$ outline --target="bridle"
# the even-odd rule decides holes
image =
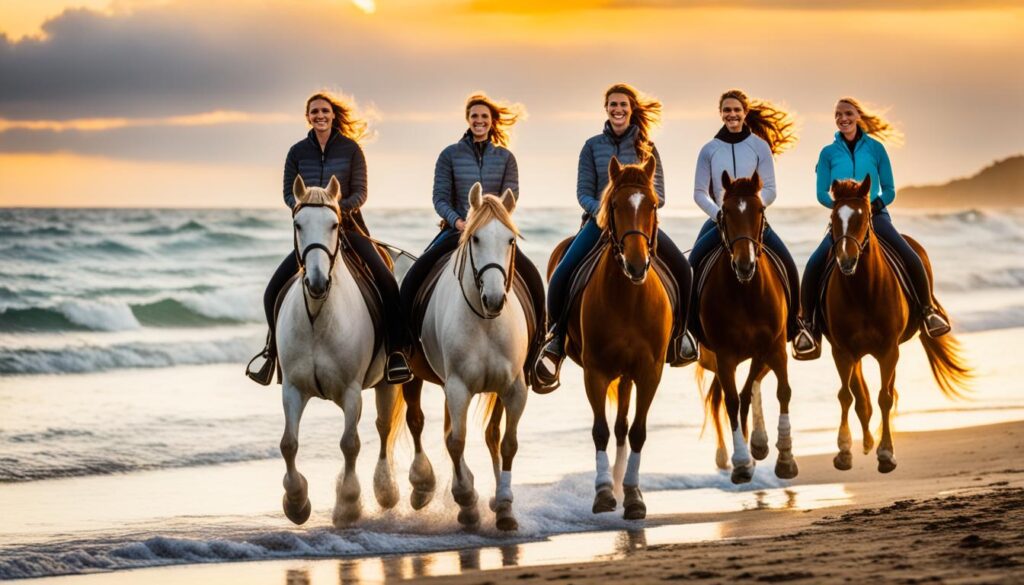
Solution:
[[[648,253],[646,257],[646,261],[644,269],[645,273],[649,270],[656,243],[656,239],[652,235],[640,230],[632,229],[625,232],[619,236],[615,220],[616,203],[614,200],[610,203],[608,217],[608,229],[610,237],[610,244],[614,255],[620,266],[624,265],[624,243],[626,238],[632,235],[639,235],[644,239]],[[644,190],[650,189],[650,184],[628,183],[616,187],[616,192],[631,187],[638,188]],[[655,212],[655,220],[657,223],[657,215]]]
[[[496,262],[489,263],[478,269],[474,259],[472,236],[470,236],[453,268],[453,272],[458,280],[460,290],[467,305],[478,317],[489,320],[497,318],[501,314],[500,311],[492,316],[488,316],[477,310],[468,297],[462,282],[466,266],[466,257],[468,256],[470,266],[475,286],[478,292],[482,289],[482,279],[487,270],[498,270],[503,278],[505,294],[509,293],[513,280],[516,252],[516,240],[513,238],[509,269]]]
[[[842,243],[846,240],[851,240],[859,247],[858,255],[863,254],[870,240],[870,236],[873,230],[870,212],[868,212],[867,227],[864,234],[863,239],[859,241],[854,237],[844,233],[838,239],[834,238],[831,251],[834,258],[838,258],[837,250]],[[832,232],[832,222],[829,223],[829,232]]]
[[[733,250],[735,243],[743,241],[748,241],[753,244],[755,251],[755,258],[759,258],[762,254],[765,246],[763,242],[764,234],[767,228],[766,216],[762,209],[759,230],[758,228],[756,238],[744,235],[738,236],[730,240],[727,233],[726,218],[724,211],[721,215],[718,222],[719,232],[722,244],[726,249],[731,260],[733,257]]]
[[[297,203],[292,210],[293,221],[300,209],[311,207],[324,207],[332,209],[337,214],[339,235],[333,251],[323,244],[318,242],[311,243],[300,251],[297,233],[297,229],[293,226],[293,248],[301,274],[306,272],[306,260],[309,253],[318,249],[324,251],[329,259],[329,267],[327,277],[327,285],[324,293],[319,296],[314,295],[309,291],[305,278],[300,279],[302,284],[304,294],[303,296],[307,316],[311,325],[319,313],[313,314],[309,308],[309,298],[319,301],[324,299],[329,295],[333,277],[333,272],[341,247],[341,212],[339,207],[332,203]]]

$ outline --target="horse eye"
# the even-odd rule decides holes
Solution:
[[[477,236],[473,236],[472,238],[472,242],[475,243],[479,243],[479,240]]]
[[[334,230],[338,229],[339,225],[337,222],[334,222],[331,227],[331,228],[329,229]]]

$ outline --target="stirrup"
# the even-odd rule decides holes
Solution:
[[[268,386],[272,383],[274,374],[276,370],[276,356],[271,355],[269,345],[252,358],[247,365],[245,375],[251,379],[261,385]],[[253,365],[260,357],[265,360],[258,370],[253,370]]]
[[[398,350],[388,355],[385,366],[385,383],[396,385],[407,383],[413,379],[413,374],[406,358],[404,354]]]
[[[942,315],[932,306],[926,306],[923,311],[923,319],[924,331],[929,337],[933,338],[940,337],[950,332],[951,327],[947,319]]]
[[[670,356],[669,363],[670,367],[682,367],[698,360],[699,356],[699,351],[689,331],[685,331],[680,335],[676,336],[670,343]]]
[[[798,332],[792,342],[792,355],[795,360],[802,361],[809,361],[819,358],[821,354],[821,346],[804,321],[800,318],[798,321]]]
[[[552,335],[534,363],[533,372],[536,383],[535,390],[540,393],[548,393],[560,387],[560,369],[565,357],[564,350],[564,339],[557,335]]]

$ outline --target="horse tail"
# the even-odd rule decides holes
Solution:
[[[962,398],[970,389],[970,383],[973,378],[973,371],[962,355],[962,348],[959,342],[951,333],[934,339],[921,332],[919,336],[926,353],[933,376],[940,389],[947,398]]]
[[[712,422],[715,429],[717,439],[721,442],[723,437],[722,420],[722,415],[724,403],[724,394],[720,384],[714,378],[706,394],[703,391],[703,383],[706,370],[698,364],[696,368],[695,376],[697,380],[698,387],[702,394],[702,399],[704,403],[704,418],[702,425],[700,436],[702,437],[707,427],[709,420]]]
[[[486,428],[490,421],[495,410],[499,403],[499,398],[497,393],[489,392],[488,393],[482,394],[477,408],[480,415],[480,421],[482,426]]]
[[[397,386],[396,396],[392,406],[390,417],[390,430],[387,439],[387,447],[389,452],[393,452],[394,446],[401,431],[405,430],[406,426],[406,416],[405,418],[406,404],[402,386]]]
[[[621,378],[618,378],[610,383],[608,387],[606,396],[609,403],[613,404],[617,404],[618,400],[619,388]]]

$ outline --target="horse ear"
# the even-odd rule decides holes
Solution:
[[[475,209],[481,204],[482,196],[482,186],[480,182],[475,182],[471,188],[469,194],[469,200],[471,209]]]
[[[862,197],[868,196],[871,191],[871,176],[869,173],[859,187],[858,191],[858,195]]]
[[[623,165],[619,161],[616,156],[613,155],[610,160],[608,169],[609,177],[612,182],[615,182],[621,174],[623,169]]]
[[[646,160],[643,165],[643,171],[647,174],[648,178],[653,178],[657,167],[657,162],[654,156],[649,156]]]
[[[721,180],[721,182],[723,189],[728,190],[732,184],[732,180],[727,171],[723,169]]]
[[[830,187],[830,195],[831,195],[833,199],[835,199],[835,195],[838,187],[839,187],[840,181],[837,179],[832,181],[832,183]]]
[[[504,193],[501,198],[501,201],[506,210],[510,213],[513,212],[516,206],[516,200],[515,195],[509,187]]]
[[[300,201],[304,199],[306,194],[306,188],[303,180],[301,175],[297,174],[293,183],[293,196],[295,197],[296,201]]]
[[[751,177],[751,180],[755,186],[755,190],[760,191],[762,187],[761,179],[756,169]]]
[[[327,188],[327,193],[329,197],[333,200],[338,201],[342,198],[341,187],[339,182],[336,176],[332,175]]]

